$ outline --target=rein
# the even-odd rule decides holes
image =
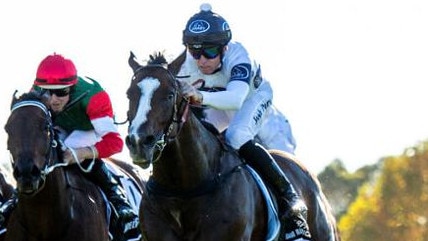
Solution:
[[[126,124],[129,120],[127,117],[124,121],[120,122],[114,121],[114,124],[118,125],[122,125]]]

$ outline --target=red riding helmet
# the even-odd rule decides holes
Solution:
[[[34,85],[38,86],[45,89],[59,89],[68,87],[73,85],[77,83],[77,71],[74,64],[71,60],[67,59],[62,56],[55,53],[48,56],[42,60],[38,67],[35,82],[34,80]]]

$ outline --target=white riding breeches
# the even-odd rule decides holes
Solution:
[[[257,135],[257,139],[259,140],[261,145],[268,149],[276,149],[284,151],[294,155],[296,147],[296,142],[292,132],[290,124],[287,118],[279,111],[272,105],[272,110],[265,122],[260,130]]]
[[[247,142],[256,138],[260,139],[262,145],[268,149],[279,149],[294,154],[295,144],[295,140],[292,134],[290,125],[285,116],[272,105],[272,98],[273,96],[271,87],[269,83],[265,81],[250,98],[246,100],[240,110],[236,112],[235,116],[231,121],[226,131],[226,140],[234,149],[239,150],[241,146]]]

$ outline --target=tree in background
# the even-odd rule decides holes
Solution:
[[[422,241],[427,240],[428,228],[428,142],[424,142],[412,148],[408,148],[402,156],[384,158],[377,177],[373,182],[367,182],[359,189],[357,198],[349,207],[347,213],[339,220],[339,229],[342,235],[342,240],[345,241],[357,240],[362,241],[370,241],[374,240],[381,241],[396,241],[403,240]]]
[[[336,218],[338,221],[342,215],[346,213],[349,205],[355,200],[358,194],[358,189],[366,182],[370,180],[374,172],[378,169],[378,165],[369,165],[361,168],[353,173],[349,173],[346,169],[342,161],[338,159],[336,159],[323,170],[318,176],[324,192],[332,207]]]

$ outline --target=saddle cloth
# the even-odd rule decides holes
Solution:
[[[266,241],[275,241],[278,234],[280,230],[280,224],[278,216],[275,205],[274,205],[272,197],[266,186],[259,175],[254,169],[247,165],[246,166],[246,167],[253,177],[260,189],[264,197],[266,202],[268,215],[267,216],[268,218],[267,222],[268,226],[267,231]]]

